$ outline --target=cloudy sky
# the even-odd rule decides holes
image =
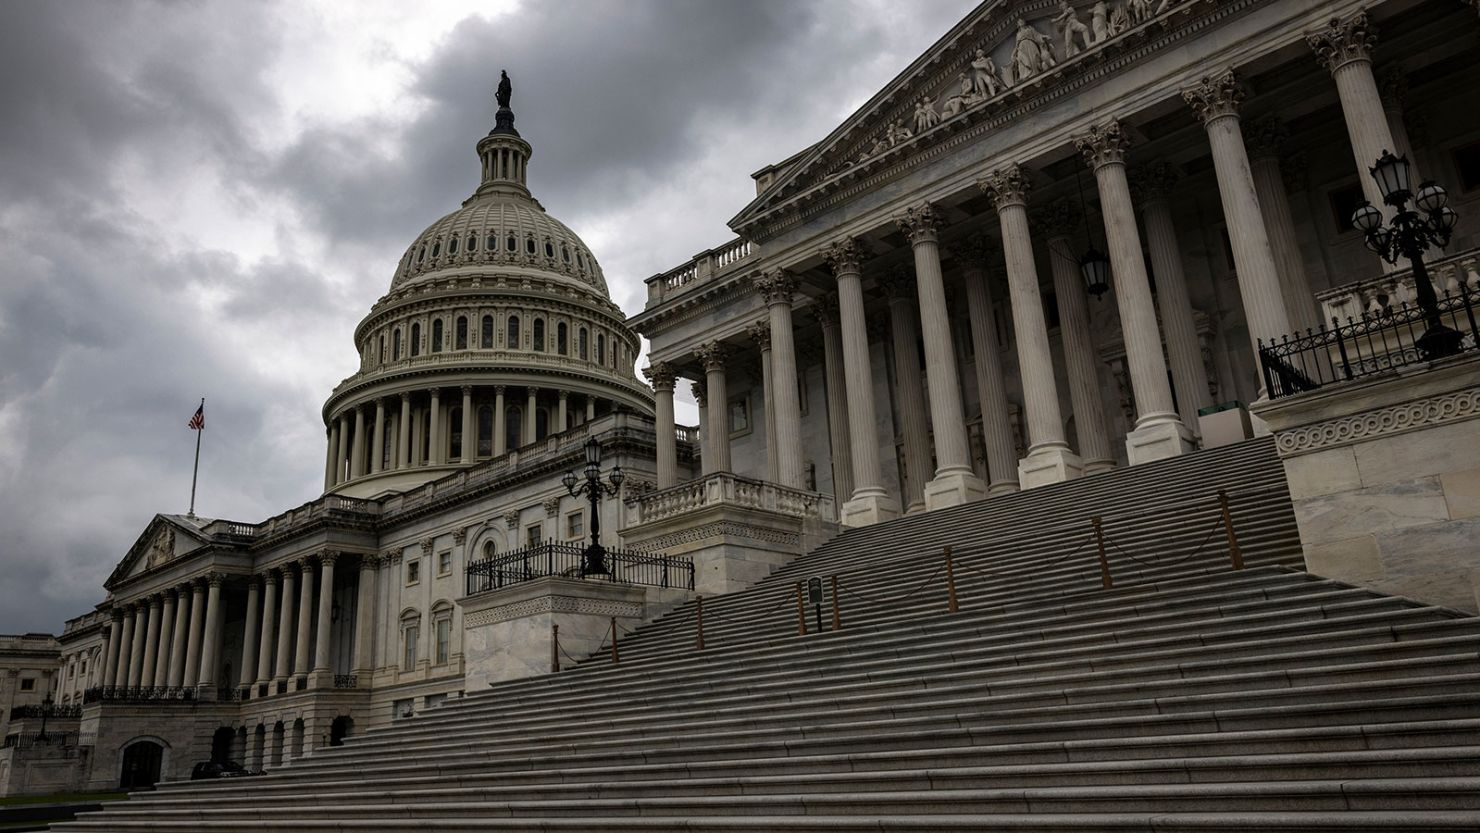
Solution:
[[[754,195],[749,173],[817,141],[966,13],[971,0],[746,0],[583,0],[579,2],[107,2],[12,0],[0,4],[0,617],[0,632],[53,631],[103,598],[101,583],[154,513],[186,511],[194,436],[185,425],[201,396],[208,401],[197,511],[206,516],[256,521],[313,498],[321,491],[324,431],[318,409],[332,387],[355,368],[352,327],[386,288],[399,254],[422,228],[460,203],[478,182],[474,142],[491,127],[498,69],[510,70],[519,129],[534,146],[529,183],[548,210],[576,230],[600,257],[616,301],[630,313],[642,308],[642,280],[732,236],[723,224]]]

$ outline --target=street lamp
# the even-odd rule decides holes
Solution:
[[[1459,351],[1463,334],[1443,324],[1436,294],[1423,260],[1423,250],[1430,246],[1442,248],[1448,244],[1458,219],[1456,212],[1448,206],[1447,191],[1432,181],[1421,183],[1416,193],[1411,188],[1411,166],[1405,156],[1396,156],[1386,149],[1370,171],[1381,192],[1384,203],[1394,208],[1396,213],[1386,225],[1381,211],[1367,202],[1361,203],[1352,216],[1353,225],[1364,233],[1367,247],[1391,264],[1405,257],[1412,263],[1417,300],[1428,328],[1415,342],[1422,356],[1431,359],[1454,354]],[[1417,210],[1411,210],[1406,206],[1411,200]]]
[[[41,714],[42,720],[38,739],[44,743],[48,738],[46,730],[47,720],[54,701],[49,692],[43,701]]]
[[[600,529],[599,503],[602,496],[615,495],[620,488],[625,476],[620,466],[613,466],[605,483],[600,479],[601,456],[601,445],[593,436],[584,445],[585,457],[584,482],[572,471],[567,471],[561,481],[572,497],[587,495],[590,506],[590,530],[591,540],[583,555],[581,576],[610,574],[604,559],[605,551],[599,541]]]

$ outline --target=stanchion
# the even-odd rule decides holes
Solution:
[[[838,580],[836,574],[830,577],[831,584],[832,604],[832,630],[836,631],[841,629],[841,625],[838,588]]]
[[[559,654],[560,653],[558,631],[559,629],[558,624],[552,624],[551,664],[551,669],[552,673],[557,673],[561,670]]]
[[[610,618],[611,636],[611,652],[613,664],[619,664],[618,638],[618,634],[616,618],[614,616]]]
[[[799,580],[796,584],[796,598],[798,621],[798,631],[799,635],[808,635],[805,613],[805,605],[803,585]]]
[[[1113,580],[1110,571],[1106,551],[1105,540],[1100,516],[1092,516],[1092,522],[1096,541],[1103,588],[1108,589],[1113,587]]]
[[[696,611],[697,629],[696,650],[705,650],[704,631],[703,606],[703,597],[700,595],[696,597],[697,613]]]
[[[958,612],[959,609],[953,569],[952,552],[950,545],[944,546],[945,567],[948,592],[948,612],[953,613]]]
[[[1244,570],[1244,563],[1231,515],[1227,493],[1222,488],[1217,491],[1223,522],[1227,535],[1230,557],[1233,568],[1237,570]]]

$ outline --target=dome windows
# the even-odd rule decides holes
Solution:
[[[518,349],[520,336],[520,321],[518,315],[510,315],[507,322],[506,337],[506,347],[509,349]]]
[[[563,262],[567,265],[571,263],[571,258],[569,248],[565,244],[561,244],[561,253]]]
[[[566,322],[558,322],[556,329],[556,352],[563,356],[568,355],[568,328]]]
[[[537,249],[536,243],[532,235],[526,238],[525,252],[529,255],[533,255],[536,253]]]
[[[497,249],[497,238],[494,232],[490,231],[486,236],[485,243],[485,251],[489,253],[495,252]]]
[[[401,332],[399,328],[395,328],[392,332],[392,361],[398,361],[401,357]]]
[[[605,335],[599,332],[596,337],[596,363],[603,365],[606,363],[606,348]]]
[[[544,244],[545,256],[549,259],[553,260],[555,256],[555,250],[553,244],[547,239]]]
[[[578,344],[578,357],[582,360],[588,360],[589,356],[588,342],[588,332],[585,327],[581,327],[578,332],[577,342]]]
[[[442,319],[437,319],[432,322],[431,352],[437,353],[442,351],[443,347],[443,342],[444,328]]]
[[[425,261],[426,253],[426,247],[424,243],[420,248],[417,258],[417,264],[419,265]]]
[[[481,320],[480,331],[480,347],[483,349],[492,349],[494,346],[494,319],[492,315],[484,315]]]
[[[420,355],[421,332],[421,324],[418,322],[412,324],[410,330],[410,339],[409,356],[414,357]]]
[[[516,236],[512,234],[509,234],[506,239],[506,249],[510,254],[517,252],[518,248],[518,244]]]
[[[455,350],[466,350],[468,347],[468,320],[466,316],[459,316],[456,321],[455,342]]]
[[[533,322],[532,329],[533,350],[540,352],[545,352],[545,319],[536,317]]]
[[[475,233],[469,232],[466,242],[466,251],[470,254],[477,251],[477,236]]]
[[[448,255],[455,255],[458,250],[459,238],[453,235],[448,242]]]

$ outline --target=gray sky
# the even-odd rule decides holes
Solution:
[[[186,511],[194,435],[185,425],[201,396],[208,398],[197,513],[253,522],[312,499],[321,492],[324,431],[318,409],[333,386],[355,369],[352,327],[386,289],[397,258],[419,231],[461,202],[477,184],[476,140],[491,127],[498,69],[510,70],[519,130],[534,146],[529,183],[546,208],[582,236],[601,261],[615,300],[630,314],[642,308],[643,280],[733,236],[723,224],[755,194],[748,173],[819,140],[970,10],[971,0],[891,0],[479,2],[106,2],[11,0],[0,5],[0,573],[0,632],[55,630],[102,599],[102,582],[154,513]]]

